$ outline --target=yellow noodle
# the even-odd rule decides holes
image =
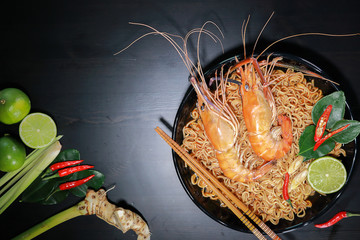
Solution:
[[[236,182],[224,176],[220,168],[213,149],[205,134],[202,122],[196,108],[191,112],[192,120],[187,123],[183,130],[184,139],[182,145],[195,158],[208,168],[208,170],[229,188],[236,196],[265,221],[269,221],[274,224],[278,224],[280,219],[285,219],[291,221],[297,216],[301,217],[305,216],[305,209],[311,207],[311,202],[307,199],[314,191],[306,181],[288,193],[292,202],[293,208],[282,198],[282,188],[284,181],[284,174],[288,171],[290,164],[296,157],[299,151],[298,143],[301,134],[307,125],[312,124],[311,111],[315,103],[322,98],[322,91],[314,86],[313,81],[307,81],[302,73],[288,69],[287,71],[275,70],[270,74],[268,74],[277,109],[278,113],[288,116],[292,120],[293,135],[294,137],[292,146],[286,157],[277,160],[276,166],[267,174],[258,181],[247,183]],[[226,87],[226,98],[240,122],[240,127],[236,146],[238,146],[240,155],[240,160],[244,166],[250,169],[254,169],[264,162],[264,161],[254,154],[247,137],[247,133],[242,114],[242,103],[238,85],[229,82]],[[213,199],[217,199],[216,195],[206,189],[206,185],[195,175],[191,179],[192,183],[201,187],[203,196]],[[302,163],[300,167],[290,175],[290,183],[296,174],[307,169],[309,163]],[[334,150],[331,152],[334,156],[345,155],[345,151],[341,148],[341,144],[337,144]],[[237,78],[237,76],[232,76],[232,78]]]

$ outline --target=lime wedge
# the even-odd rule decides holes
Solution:
[[[46,146],[52,142],[56,136],[57,132],[56,124],[51,117],[43,113],[33,113],[26,116],[21,122],[19,127],[19,131],[20,137],[26,146],[36,149],[37,148],[41,148]]]
[[[320,193],[324,194],[328,194],[336,192],[342,188],[346,182],[347,174],[346,170],[342,162],[332,157],[327,156],[317,159],[311,163],[308,170],[308,174],[307,178],[309,183],[314,190]]]

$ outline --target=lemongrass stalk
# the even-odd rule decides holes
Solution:
[[[31,153],[26,156],[26,159],[24,163],[19,169],[6,173],[0,180],[0,187],[4,185],[7,182],[19,174],[26,172],[25,168],[27,168],[29,164],[33,163],[47,148],[49,146],[55,142],[56,141],[60,140],[62,136],[58,136],[47,146],[45,147],[33,150]],[[2,191],[3,193],[5,187],[1,190],[0,195]]]
[[[57,141],[47,147],[46,147],[45,151],[35,160],[32,168],[13,185],[11,189],[4,194],[0,199],[0,214],[28,187],[40,174],[56,157],[59,153],[61,148],[61,144]]]
[[[35,158],[36,160],[36,156],[38,156],[45,150],[43,149],[36,149],[30,153],[26,158],[24,163],[19,169],[6,173],[0,180],[0,187],[3,185],[15,176],[24,170],[28,165],[32,163]]]
[[[79,216],[84,215],[88,212],[83,208],[81,210],[79,206],[85,203],[83,201],[78,204],[55,215],[36,225],[19,235],[14,238],[13,239],[13,240],[17,240],[26,239],[26,240],[35,238],[36,237],[46,231],[66,221]]]
[[[5,211],[8,206],[33,182],[50,163],[56,158],[59,153],[61,149],[61,145],[59,141],[57,141],[52,144],[47,147],[47,148],[38,158],[35,165],[20,179],[0,198],[0,214]]]
[[[33,167],[19,180],[13,185],[11,189],[6,192],[0,199],[0,214],[27,188],[40,174],[56,157],[59,154],[61,147],[60,143],[58,141],[50,145],[49,145],[45,151],[36,159]]]
[[[7,179],[8,182],[7,183],[0,191],[0,195],[4,192],[20,179],[22,177],[31,169],[32,169],[37,162],[38,158],[46,149],[46,148],[38,151],[37,154],[31,155],[35,157],[33,158],[31,158],[26,165],[26,166],[21,169],[16,175],[12,176],[11,175],[12,179]],[[12,173],[11,171],[10,173]]]
[[[10,180],[8,182],[0,191],[0,195],[2,194],[14,184],[22,177],[31,169],[35,166],[37,162],[35,161],[38,159],[35,159],[31,162],[16,175]]]

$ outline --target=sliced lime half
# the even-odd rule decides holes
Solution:
[[[308,174],[307,178],[309,183],[314,189],[316,191],[323,194],[328,194],[336,192],[340,190],[344,186],[347,177],[347,173],[345,168],[341,161],[329,156],[325,156],[315,160],[310,165],[308,170]]]
[[[26,116],[21,122],[19,128],[19,134],[21,139],[24,143],[27,146],[35,149],[44,147],[51,143],[54,139],[56,137],[57,131],[56,125],[53,119],[49,116],[43,113],[33,113]]]

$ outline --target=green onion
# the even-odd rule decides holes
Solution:
[[[4,193],[0,198],[0,214],[4,212],[11,204],[41,173],[56,157],[59,153],[61,149],[61,145],[58,140],[63,136],[58,136],[52,143],[47,146],[43,148],[34,150],[33,152],[29,154],[23,166],[19,169],[13,172],[11,172],[3,176],[0,180],[0,187],[7,183],[1,190],[0,194]]]

